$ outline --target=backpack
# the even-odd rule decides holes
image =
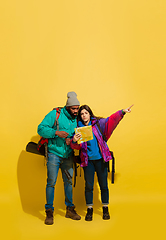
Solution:
[[[29,142],[26,146],[26,151],[29,152],[44,156],[45,156],[47,160],[48,154],[47,148],[48,144],[48,139],[41,137],[39,141],[38,142],[38,143],[33,142]],[[62,107],[60,107],[52,109],[57,111],[56,114],[56,118],[54,124],[55,125],[57,125],[57,129],[59,129],[59,124],[58,120]]]
[[[48,148],[47,150],[48,143],[48,139],[46,138],[41,137],[39,141],[38,140],[37,149],[42,156],[43,154],[46,158],[47,160],[48,154]],[[59,125],[58,118],[59,118],[62,107],[58,107],[53,109],[54,110],[56,110],[56,117],[55,119],[54,126],[57,126],[57,130],[59,130]]]

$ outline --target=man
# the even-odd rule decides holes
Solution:
[[[61,168],[62,176],[64,184],[65,197],[66,213],[65,217],[74,219],[75,220],[79,220],[82,218],[75,212],[75,207],[73,203],[72,188],[72,179],[68,180],[64,170],[67,170],[72,177],[73,175],[73,151],[70,147],[70,142],[72,137],[74,133],[74,129],[77,125],[76,119],[80,104],[77,98],[77,94],[74,92],[70,92],[67,94],[67,98],[66,106],[61,109],[60,115],[58,119],[59,129],[57,131],[57,125],[55,125],[56,114],[56,110],[53,110],[47,114],[43,120],[38,127],[38,134],[43,137],[48,139],[48,151],[47,174],[46,197],[46,202],[45,206],[46,214],[45,224],[49,225],[53,224],[53,215],[54,209],[53,205],[54,197],[54,189],[58,174],[59,168]]]

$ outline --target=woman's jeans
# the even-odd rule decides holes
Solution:
[[[88,166],[84,167],[85,188],[85,193],[86,205],[88,206],[92,206],[93,204],[93,195],[94,177],[95,172],[96,170],[99,186],[100,186],[101,194],[101,200],[103,205],[109,203],[109,193],[107,179],[108,171],[108,167],[107,169],[108,164],[103,161],[103,159],[99,159],[101,160],[89,160],[88,162]]]
[[[52,153],[48,153],[47,172],[47,176],[46,195],[46,201],[45,208],[46,210],[50,208],[54,211],[53,203],[54,199],[54,189],[56,182],[58,174],[59,168],[61,168],[62,176],[64,184],[65,198],[65,202],[66,206],[70,206],[68,207],[74,206],[73,202],[72,189],[72,179],[68,180],[65,173],[64,174],[64,170],[68,170],[68,171],[72,177],[73,175],[73,158],[72,156],[66,159],[67,158],[62,158]]]

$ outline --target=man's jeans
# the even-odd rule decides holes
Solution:
[[[72,193],[72,179],[68,180],[65,173],[64,174],[64,170],[68,170],[68,171],[72,177],[73,175],[73,158],[71,157],[67,158],[62,158],[52,153],[48,153],[47,172],[47,179],[46,194],[46,198],[47,204],[46,202],[45,208],[46,210],[50,208],[54,211],[53,203],[54,199],[54,189],[56,182],[58,174],[59,168],[61,168],[62,176],[64,184],[65,198],[65,202],[66,206],[74,206],[73,202]]]
[[[94,177],[95,171],[96,171],[101,192],[101,196],[102,204],[108,204],[109,202],[109,195],[107,179],[108,172],[107,163],[104,163],[102,158],[99,160],[89,160],[88,162],[88,166],[84,167],[85,188],[85,193],[86,205],[88,206],[92,206],[93,204],[93,195]]]

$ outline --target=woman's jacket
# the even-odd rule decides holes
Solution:
[[[92,130],[97,139],[100,151],[105,162],[107,162],[112,159],[109,149],[109,148],[106,142],[109,139],[113,132],[116,127],[122,119],[125,113],[124,114],[123,110],[121,110],[111,115],[110,117],[106,118],[101,118],[98,120],[95,118],[91,119],[92,125]],[[81,162],[80,166],[82,167],[86,167],[88,164],[87,144],[87,142],[84,142],[80,144],[77,144],[77,142],[74,142],[72,140],[70,145],[72,149],[75,149],[80,150],[80,154]],[[96,123],[97,123],[97,120],[100,126],[102,133],[101,133]],[[102,132],[106,139],[106,141],[103,140]],[[79,121],[78,123],[78,128],[79,126]]]

